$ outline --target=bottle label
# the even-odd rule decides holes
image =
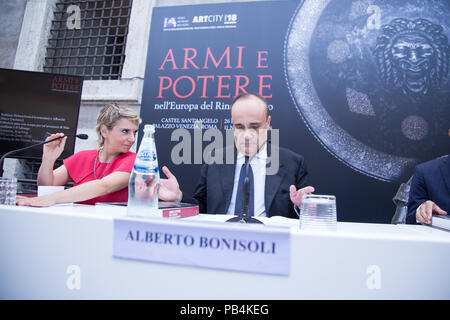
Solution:
[[[133,170],[138,173],[144,173],[142,174],[150,173],[154,173],[158,172],[158,164],[156,160],[156,154],[154,151],[148,150],[141,150],[138,154],[135,161]]]
[[[158,165],[155,163],[149,163],[145,162],[143,163],[135,162],[134,166],[133,168],[135,172],[143,174],[157,173],[159,168],[158,169]]]
[[[148,150],[142,150],[137,156],[137,158],[141,161],[150,161],[152,162],[156,160],[156,155],[154,151]]]

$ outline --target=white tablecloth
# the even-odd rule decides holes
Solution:
[[[450,262],[450,232],[424,226],[351,223],[338,223],[336,232],[317,232],[300,230],[298,221],[281,217],[260,219],[266,224],[288,226],[291,233],[291,263],[289,276],[278,276],[201,268],[119,259],[112,257],[113,227],[114,218],[126,216],[126,207],[72,205],[38,208],[0,206],[0,299],[7,299],[450,299],[450,276],[448,269]],[[200,215],[185,219],[199,221],[226,221],[230,216],[220,215]],[[75,287],[69,283],[75,269],[79,282]]]

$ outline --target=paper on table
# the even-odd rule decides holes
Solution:
[[[40,196],[44,196],[50,194],[60,191],[64,190],[64,186],[38,186],[38,197]],[[71,206],[74,204],[72,203],[62,203],[53,205],[54,206]]]
[[[38,197],[54,193],[59,191],[64,190],[64,186],[38,186]]]

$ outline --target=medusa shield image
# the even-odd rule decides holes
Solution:
[[[447,153],[450,144],[448,133],[450,126],[449,46],[448,42],[450,13],[450,3],[446,1],[402,0],[395,1],[341,0],[337,1],[301,1],[294,15],[286,38],[285,51],[285,66],[286,78],[291,96],[302,119],[319,142],[338,159],[359,172],[384,181],[402,181],[408,178],[416,164]]]

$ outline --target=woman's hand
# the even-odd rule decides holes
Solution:
[[[66,136],[65,138],[63,133],[58,133],[50,135],[45,141],[47,141],[60,137],[64,137],[62,138],[46,144],[44,144],[43,149],[43,161],[49,161],[53,163],[59,158],[62,153],[64,149],[67,138]]]
[[[53,169],[54,167],[55,161],[59,158],[63,151],[67,137],[64,137],[64,133],[57,133],[49,136],[45,141],[48,141],[59,137],[63,138],[44,144],[42,161],[38,173],[37,181],[39,186],[40,185],[50,186],[55,185],[63,185],[67,183],[70,179],[68,172],[64,165],[61,166],[55,170]]]
[[[22,206],[43,207],[47,207],[55,204],[55,201],[49,196],[34,197],[16,196],[16,204]]]

